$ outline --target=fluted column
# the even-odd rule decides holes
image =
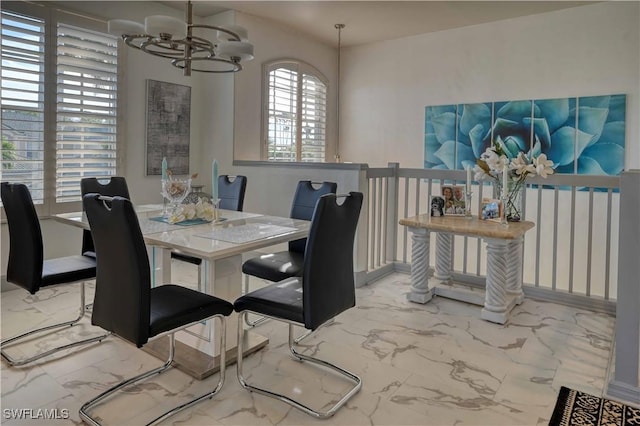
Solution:
[[[410,301],[420,303],[427,303],[432,297],[432,291],[429,287],[428,282],[430,247],[430,234],[428,230],[424,228],[408,227],[412,235],[412,250],[411,273],[411,290],[406,297]]]
[[[523,260],[523,239],[522,237],[509,241],[508,246],[508,274],[506,286],[507,294],[516,298],[515,303],[520,304],[524,299],[524,294],[522,288]]]
[[[452,263],[452,245],[453,235],[448,233],[437,233],[436,238],[436,262],[434,276],[437,279],[443,282],[447,282],[451,279]]]
[[[507,317],[506,313],[508,305],[507,300],[507,292],[506,288],[509,275],[509,244],[506,240],[492,239],[486,239],[487,245],[487,262],[486,283],[485,304],[481,314],[481,318],[494,322],[502,324],[506,322]]]

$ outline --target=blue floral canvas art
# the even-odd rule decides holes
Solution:
[[[475,165],[478,158],[494,141],[499,140],[505,153],[512,159],[520,152],[531,153],[534,157],[543,153],[554,162],[555,173],[595,175],[619,175],[624,166],[626,95],[603,96],[536,100],[523,100],[437,106],[429,106],[425,108],[424,168],[458,170]]]

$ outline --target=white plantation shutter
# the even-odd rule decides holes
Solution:
[[[29,188],[38,212],[45,215],[80,208],[80,180],[85,177],[108,177],[116,174],[118,70],[117,38],[106,34],[106,23],[59,10],[44,4],[32,4],[24,2],[2,2],[2,42],[2,91],[1,95],[2,141],[2,159],[0,177],[2,181],[25,183]]]
[[[28,186],[35,204],[42,204],[44,199],[44,116],[45,24],[44,20],[2,10],[1,50],[2,64],[1,114],[2,164],[0,170],[0,181],[24,183]]]
[[[302,145],[300,161],[321,162],[325,161],[326,123],[326,106],[327,102],[326,85],[315,76],[307,74],[302,74],[302,99],[301,130],[301,143]]]
[[[56,171],[56,202],[76,201],[80,199],[80,180],[85,177],[108,177],[116,174],[117,56],[117,40],[107,35],[65,25],[59,23],[57,33]]]
[[[272,63],[266,67],[267,74],[265,126],[266,144],[266,158],[271,161],[293,161],[324,162],[326,141],[327,87],[325,81],[316,70],[305,64],[293,61]]]
[[[297,143],[297,90],[298,72],[283,68],[279,68],[269,72],[268,120],[268,128],[267,132],[268,142],[268,159],[276,161],[296,161]]]

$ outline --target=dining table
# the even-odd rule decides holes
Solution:
[[[144,240],[148,247],[153,286],[171,283],[171,251],[203,259],[203,291],[232,302],[242,294],[242,270],[243,254],[308,236],[310,221],[245,212],[220,209],[218,220],[211,222],[196,219],[179,223],[170,223],[163,215],[163,205],[134,205]],[[176,333],[175,366],[199,380],[205,378],[219,370],[219,349],[215,343],[221,326],[210,321]],[[238,316],[234,312],[226,321],[227,363],[236,360]],[[244,330],[244,355],[250,354],[269,344],[267,338],[252,330]],[[54,219],[62,223],[84,229],[90,229],[85,212],[73,212],[54,215]],[[168,336],[148,341],[143,349],[161,359],[166,359],[168,352]]]

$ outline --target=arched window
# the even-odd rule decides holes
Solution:
[[[310,65],[294,60],[285,60],[265,64],[264,69],[264,91],[263,138],[264,143],[263,159],[271,161],[325,162],[326,145],[327,93],[327,80],[320,72]]]

